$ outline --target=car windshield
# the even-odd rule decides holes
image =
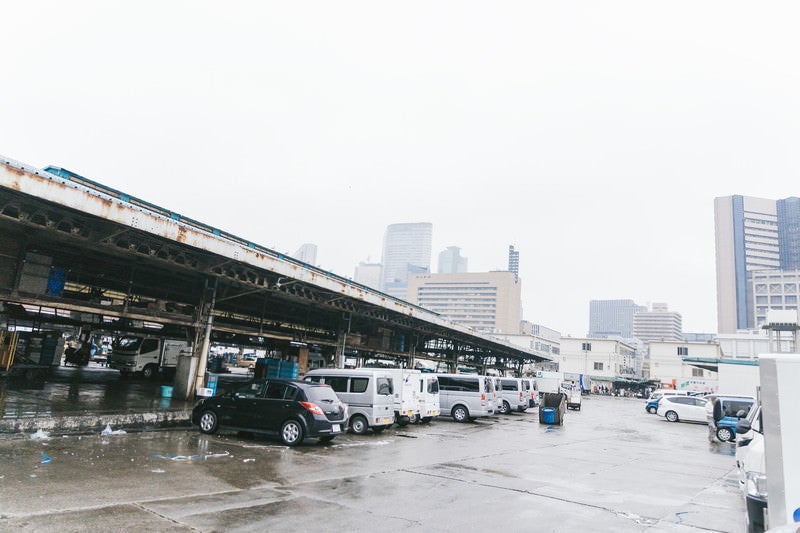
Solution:
[[[142,337],[125,336],[118,339],[116,343],[116,348],[123,350],[137,350],[142,342]]]

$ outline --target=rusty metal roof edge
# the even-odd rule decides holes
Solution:
[[[543,356],[524,348],[490,336],[453,322],[436,313],[355,282],[337,274],[317,268],[265,247],[256,245],[243,239],[238,241],[148,209],[24,163],[0,155],[0,163],[64,187],[59,193],[41,194],[47,190],[35,187],[13,187],[7,173],[0,172],[0,186],[41,198],[50,202],[74,209],[126,226],[241,262],[324,289],[333,291],[370,304],[467,335],[478,338],[486,342],[539,358]],[[92,205],[81,198],[80,194],[86,194],[117,206],[114,215],[100,205],[87,211]],[[134,219],[143,214],[151,219],[150,224],[145,224]],[[191,232],[195,238],[178,237],[187,231]],[[66,191],[75,191],[72,196]]]

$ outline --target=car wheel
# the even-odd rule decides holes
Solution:
[[[324,436],[319,438],[319,442],[322,443],[328,443],[332,441],[335,437],[333,436]]]
[[[146,379],[153,379],[157,373],[155,365],[149,364],[147,365],[146,365],[142,371],[142,376]]]
[[[469,413],[466,407],[459,405],[454,407],[452,411],[452,415],[456,422],[467,422],[469,419]]]
[[[361,435],[367,432],[368,426],[367,420],[363,416],[359,415],[356,415],[351,418],[350,423],[350,430],[355,434]]]
[[[665,418],[670,422],[678,422],[679,419],[678,414],[674,411],[670,410],[665,413]]]
[[[199,427],[201,432],[207,434],[212,434],[216,432],[218,428],[218,416],[214,411],[208,410],[202,413],[199,422]]]
[[[503,401],[500,406],[499,410],[501,414],[506,414],[510,413],[510,406],[507,401]]]
[[[656,409],[652,407],[648,407],[647,410],[648,413],[653,414],[656,412]]]
[[[398,426],[403,427],[409,424],[411,420],[410,419],[409,417],[405,416],[399,416],[401,417],[397,417],[397,422]]]
[[[716,435],[719,440],[723,442],[729,442],[734,440],[733,433],[730,428],[725,427],[721,427],[716,430]]]
[[[288,446],[295,446],[301,443],[303,439],[303,429],[301,424],[295,420],[288,420],[281,426],[280,437],[282,442]]]
[[[427,424],[431,422],[432,418],[433,417],[422,417],[421,419],[421,423],[423,424]]]

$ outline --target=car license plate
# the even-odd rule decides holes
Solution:
[[[387,418],[383,418],[382,421],[384,425],[389,424],[389,419]]]
[[[333,424],[332,427],[332,432],[336,433],[341,432],[341,428],[340,424]]]
[[[411,410],[409,410],[407,414],[408,414],[409,417],[413,417],[413,411]]]

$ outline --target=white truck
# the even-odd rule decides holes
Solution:
[[[420,419],[420,394],[417,392],[420,386],[420,378],[421,374],[420,370],[387,368],[389,369],[381,369],[391,374],[394,386],[394,406],[395,418],[399,426],[405,426],[410,422]]]
[[[109,366],[120,371],[123,376],[140,373],[146,378],[154,378],[161,374],[174,372],[177,365],[178,358],[181,353],[191,351],[191,346],[187,341],[140,335],[125,335],[116,340],[112,347]]]
[[[562,372],[542,371],[537,371],[535,379],[536,381],[536,387],[540,398],[546,393],[561,393],[566,395],[567,391],[564,385],[564,376]]]

